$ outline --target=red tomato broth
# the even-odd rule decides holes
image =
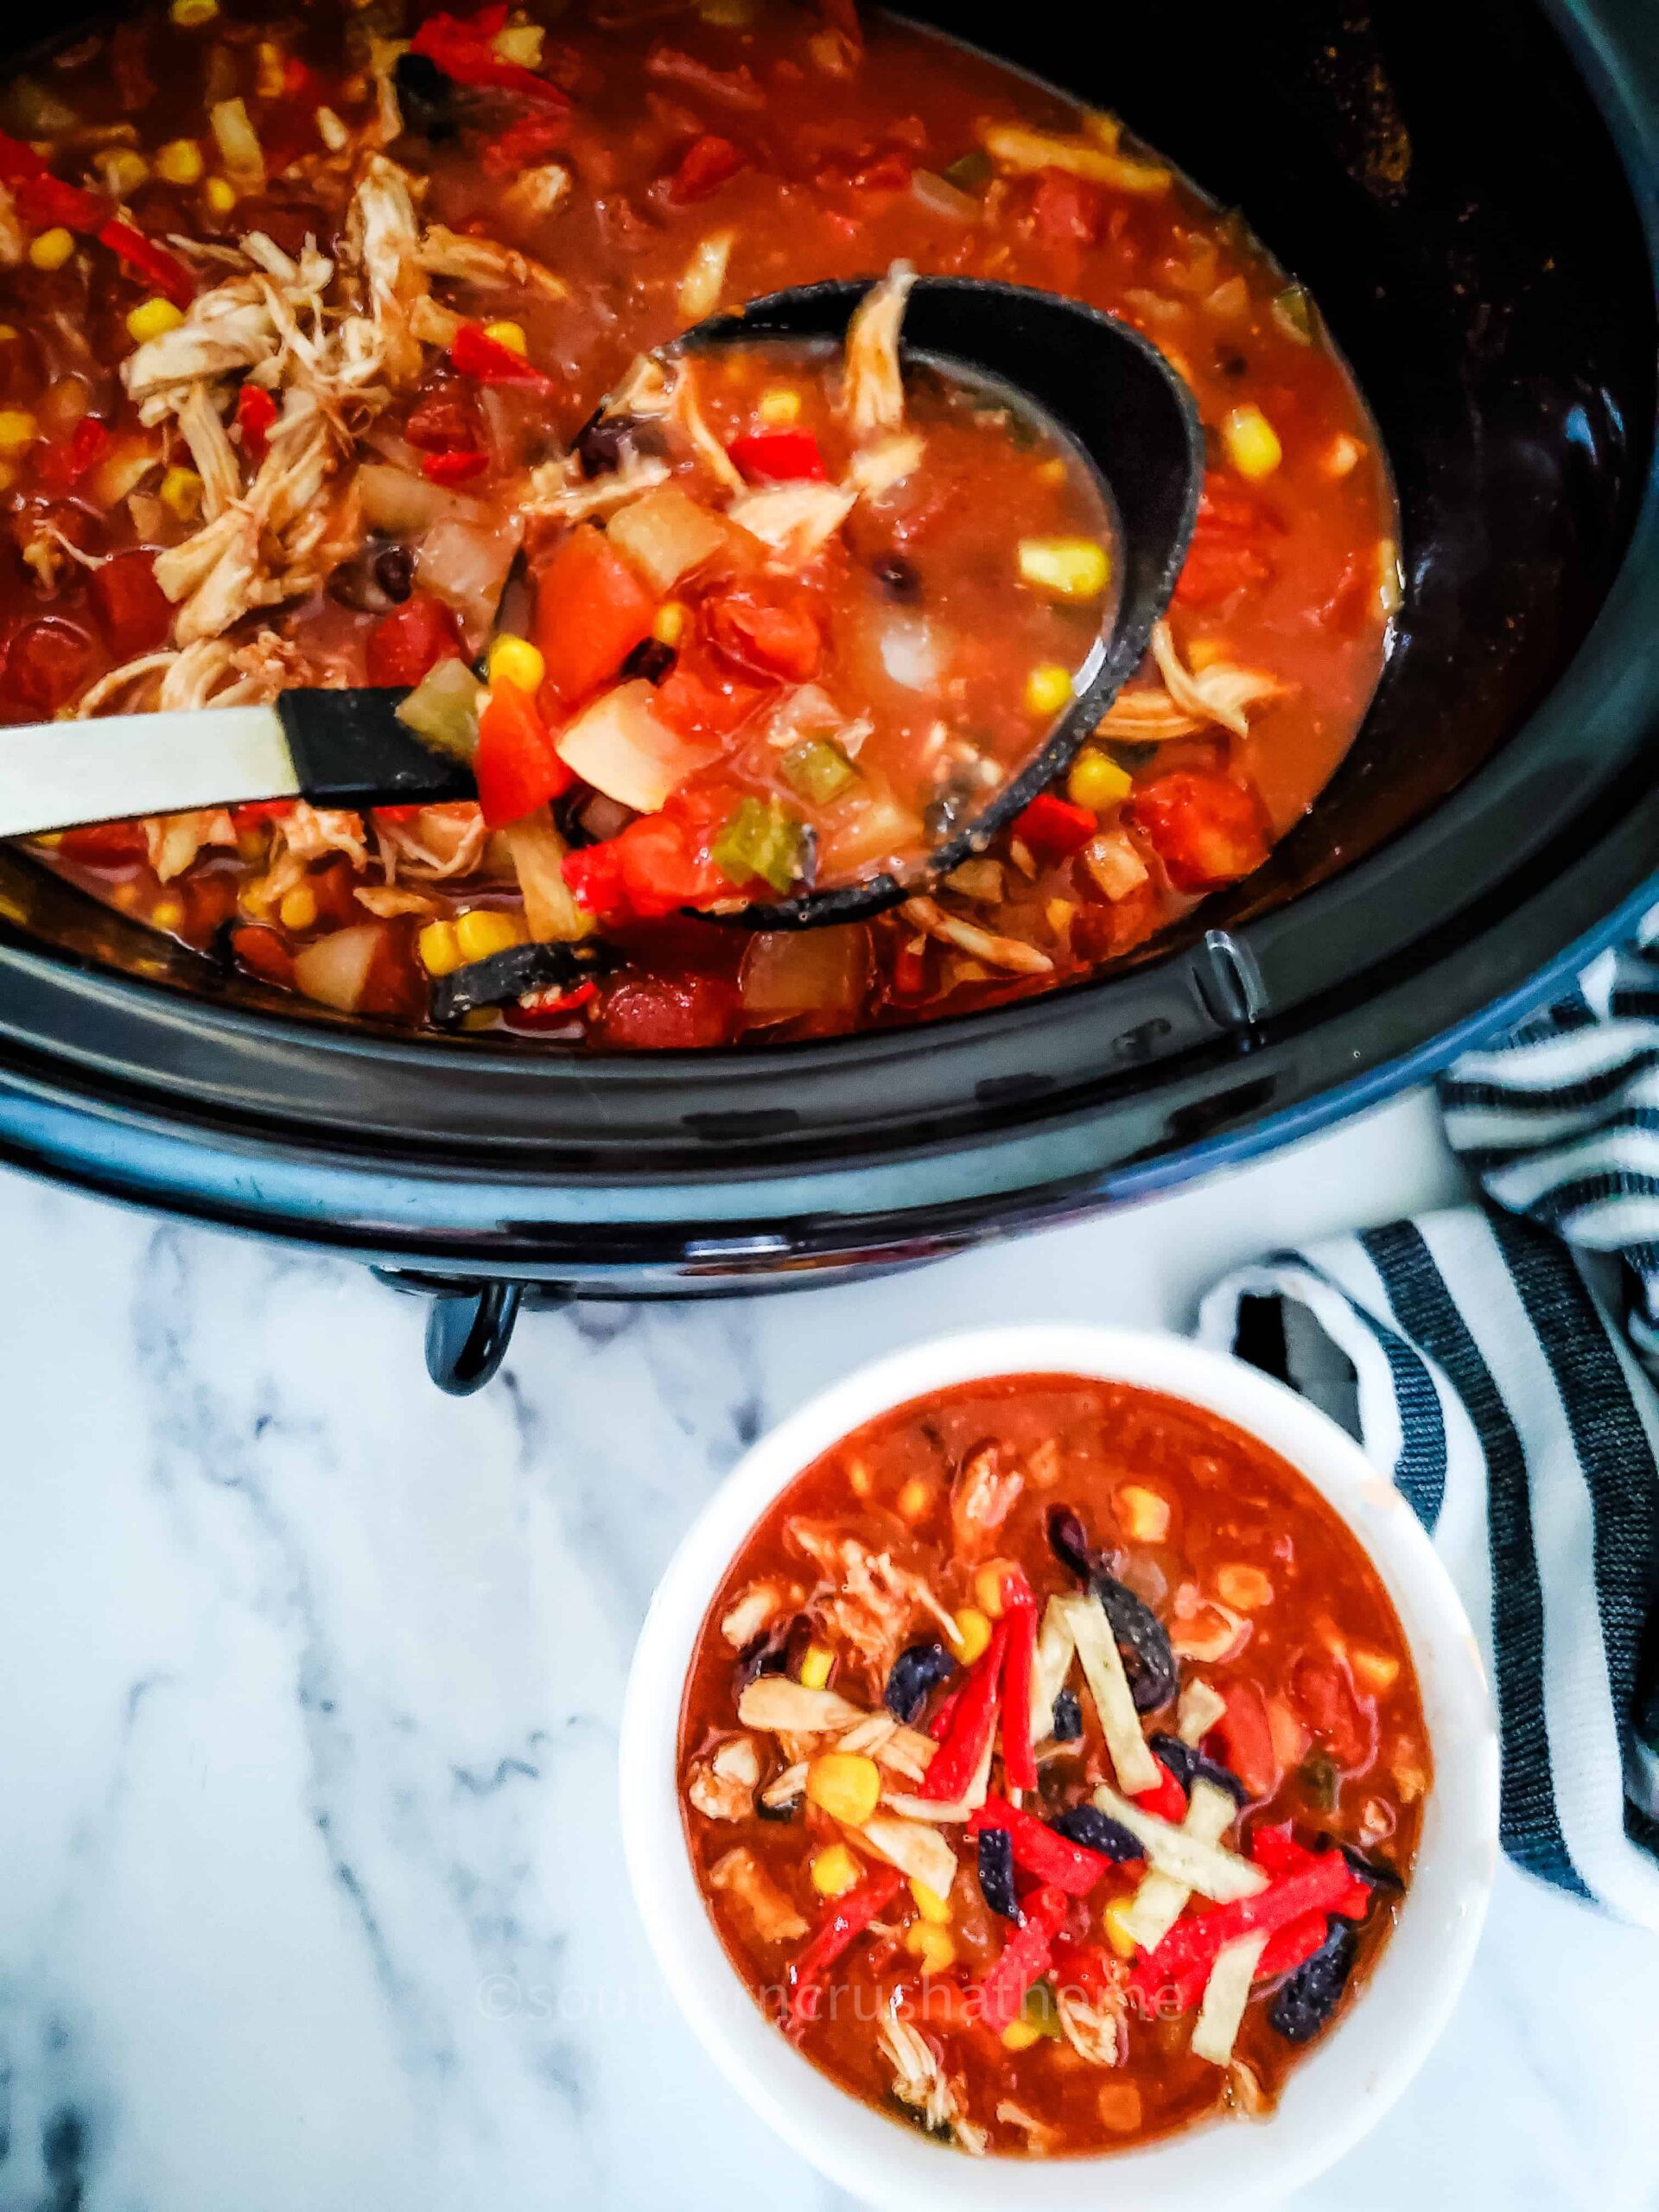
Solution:
[[[739,1724],[736,1706],[741,1658],[721,1624],[757,1586],[774,1586],[778,1609],[753,1637],[785,1637],[786,1673],[796,1677],[810,1647],[834,1653],[827,1685],[857,1707],[880,1713],[887,1669],[836,1631],[829,1608],[836,1592],[789,1532],[796,1525],[855,1536],[921,1577],[953,1614],[976,1601],[975,1573],[990,1558],[1021,1567],[1038,1602],[1078,1586],[1051,1548],[1046,1518],[1056,1505],[1071,1508],[1121,1580],[1172,1626],[1182,1586],[1193,1589],[1190,1635],[1203,1638],[1217,1585],[1255,1573],[1271,1587],[1224,1657],[1181,1660],[1181,1680],[1211,1683],[1230,1711],[1202,1739],[1205,1752],[1240,1770],[1254,1752],[1262,1766],[1229,1847],[1253,1853],[1256,1834],[1287,1824],[1301,1844],[1349,1843],[1409,1879],[1433,1769],[1413,1663],[1393,1605],[1355,1537],[1298,1472],[1254,1439],[1204,1410],[1148,1390],[1065,1376],[1025,1375],[963,1385],[899,1408],[853,1433],[798,1477],[749,1534],[708,1610],[686,1684],[678,1735],[683,1782],[742,1734],[760,1742],[759,1795],[792,1758],[810,1758],[834,1738],[779,1743]],[[1213,2113],[1269,2110],[1300,2052],[1268,2022],[1277,1979],[1254,1990],[1226,2072],[1189,2050],[1193,2015],[1128,2014],[1128,2056],[1109,2068],[1087,2062],[1063,2038],[1009,2050],[976,2016],[976,1987],[1014,1932],[983,1901],[966,1831],[947,1827],[961,1862],[950,1897],[952,1960],[938,1974],[925,1974],[909,1948],[921,1917],[906,1885],[830,1972],[817,2019],[798,2036],[804,2055],[853,2095],[905,2116],[875,2026],[893,2000],[926,2037],[964,2117],[986,2130],[993,2153],[1083,2154],[1156,2139]],[[809,1878],[815,1853],[844,1842],[868,1873],[882,1860],[810,1801],[786,1817],[711,1818],[686,1799],[686,1838],[705,1901],[734,1970],[772,2018],[786,2012],[800,1941],[767,1941],[739,1891],[710,1884],[711,1869],[741,1851],[807,1925],[832,1910]],[[1053,1982],[1083,1989],[1128,1973],[1105,1938],[1103,1913],[1135,1893],[1145,1866],[1111,1866],[1086,1898],[1066,1901]],[[1084,1732],[1076,1745],[1040,1757],[1039,1789],[1026,1808],[1045,1817],[1078,1802],[1113,1768],[1075,1660],[1066,1680],[1079,1696]],[[1017,1501],[995,1532],[964,1548],[960,1471],[989,1441],[1025,1479]],[[1388,1942],[1395,1906],[1379,1891],[1358,1933],[1357,1961],[1332,2033]],[[896,1617],[892,1637],[901,1647],[938,1633],[924,1608]],[[1135,1522],[1135,1489],[1163,1501],[1169,1525]],[[926,1702],[937,1715],[964,1681],[958,1669]],[[1037,2128],[996,2120],[996,2105],[1012,2100]],[[1141,1716],[1154,1731],[1173,1728],[1173,1707]],[[1210,1907],[1193,1898],[1179,1925]]]
[[[543,389],[474,386],[431,349],[415,391],[395,400],[376,434],[410,441],[393,464],[486,520],[516,497],[523,472],[572,435],[637,354],[683,327],[680,293],[698,246],[715,232],[732,233],[721,302],[817,278],[873,276],[902,256],[923,271],[990,276],[1070,291],[1145,328],[1190,380],[1211,435],[1211,497],[1224,522],[1201,533],[1170,628],[1189,666],[1207,652],[1277,680],[1242,738],[1214,725],[1156,747],[1110,744],[1137,787],[1176,771],[1238,787],[1260,810],[1260,834],[1235,842],[1229,866],[1251,867],[1311,804],[1350,742],[1380,670],[1395,573],[1393,502],[1376,430],[1317,321],[1277,315],[1285,280],[1261,247],[1178,179],[1159,194],[1093,182],[1052,167],[975,184],[976,218],[913,181],[954,168],[997,123],[1077,134],[1080,111],[949,41],[873,15],[862,55],[807,11],[776,1],[747,29],[707,24],[688,12],[610,29],[573,9],[551,23],[538,75],[573,104],[501,92],[471,94],[454,144],[398,139],[391,156],[429,181],[424,218],[508,242],[556,270],[565,296],[440,282],[436,291],[467,319],[512,318]],[[127,203],[141,232],[227,244],[257,226],[291,252],[312,232],[333,253],[346,226],[346,163],[308,149],[322,104],[355,135],[366,130],[375,94],[348,18],[245,8],[187,31],[155,11],[121,27],[118,55],[89,41],[48,78],[82,128],[131,124],[151,170]],[[149,441],[115,372],[133,348],[123,319],[152,290],[130,266],[87,243],[61,268],[6,270],[0,373],[8,403],[37,419],[40,442],[9,462],[0,523],[20,557],[0,579],[1,714],[53,712],[117,664],[120,646],[98,620],[85,569],[57,548],[57,531],[94,558],[176,547],[196,524],[168,509],[153,472],[129,495],[120,471]],[[1173,881],[1157,837],[1114,800],[1099,810],[1103,834],[1122,842],[1109,893],[1085,850],[1046,855],[1001,841],[1000,877],[943,893],[943,912],[1040,955],[1030,973],[998,965],[899,914],[862,930],[856,992],[790,1010],[775,982],[754,1010],[740,990],[721,1036],[818,1034],[967,1010],[1077,978],[1141,945],[1203,893]],[[331,588],[265,609],[232,632],[289,680],[363,681],[375,626],[389,610],[344,600]],[[217,168],[203,86],[243,98],[266,151],[267,181],[226,210],[154,166],[158,147],[185,137]],[[487,839],[470,874],[402,873],[440,921],[480,905],[520,912],[510,860]],[[130,910],[201,945],[194,902],[137,859],[118,876]],[[1240,478],[1220,428],[1244,404],[1272,422],[1283,456],[1263,480]],[[194,866],[236,880],[242,918],[304,945],[259,897],[269,868],[207,842]],[[63,491],[44,457],[72,448],[75,409],[109,432],[111,450]],[[569,168],[570,189],[550,209],[512,194],[527,164],[552,159]],[[605,1001],[638,975],[628,957],[565,1035],[605,1037]],[[101,897],[112,891],[109,868],[85,868],[73,842],[42,854]],[[262,40],[303,67],[264,91]],[[378,837],[365,829],[362,887],[383,885]],[[413,535],[418,591],[429,565],[430,532]],[[68,142],[51,158],[66,177],[86,170]],[[474,647],[465,588],[451,608]],[[153,609],[130,594],[132,635]],[[411,991],[424,982],[407,931]],[[1142,879],[1123,881],[1125,849]]]

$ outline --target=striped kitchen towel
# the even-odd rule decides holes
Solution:
[[[1659,1931],[1659,1399],[1637,1351],[1659,1363],[1659,907],[1629,946],[1599,956],[1566,999],[1454,1067],[1441,1087],[1447,1130],[1490,1201],[1269,1256],[1217,1285],[1201,1307],[1199,1334],[1279,1370],[1345,1414],[1373,1461],[1396,1482],[1431,1533],[1481,1638],[1498,1707],[1503,1754],[1502,1838],[1513,1861],[1554,1885]]]

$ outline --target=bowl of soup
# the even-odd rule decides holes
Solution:
[[[690,2026],[741,2095],[838,2184],[877,2204],[1095,2202],[1104,2186],[1159,2206],[1265,2201],[1319,2171],[1382,2115],[1427,2055],[1469,1967],[1497,1859],[1497,1735],[1477,1642],[1427,1539],[1400,1497],[1325,1416],[1251,1368],[1176,1338],[1056,1325],[975,1332],[898,1353],[835,1385],[755,1445],[702,1513],[662,1580],[636,1651],[621,1726],[623,1831],[636,1897],[657,1957]]]

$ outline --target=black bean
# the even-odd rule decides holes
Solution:
[[[1103,1606],[1123,1657],[1135,1708],[1141,1713],[1159,1709],[1175,1695],[1179,1684],[1179,1670],[1166,1631],[1149,1606],[1103,1567],[1096,1567],[1090,1581]]]
[[[1241,1808],[1250,1802],[1249,1794],[1241,1779],[1219,1762],[1211,1758],[1177,1736],[1154,1732],[1149,1738],[1150,1747],[1189,1795],[1196,1780],[1205,1779],[1230,1794]]]
[[[392,75],[406,129],[436,143],[454,137],[458,127],[454,111],[454,84],[429,56],[404,51],[397,60]]]
[[[1320,1838],[1321,1847],[1339,1849],[1351,1871],[1373,1891],[1396,1894],[1404,1892],[1404,1881],[1395,1868],[1387,1859],[1369,1858],[1352,1845],[1326,1835]]]
[[[1145,1857],[1145,1846],[1127,1829],[1090,1803],[1084,1802],[1052,1816],[1048,1823],[1056,1832],[1073,1842],[1096,1852],[1116,1863],[1128,1863]]]
[[[660,453],[663,444],[660,429],[645,418],[624,413],[607,413],[601,409],[577,432],[572,444],[583,475],[589,480],[618,471],[627,454]]]
[[[375,581],[388,601],[394,604],[405,602],[413,592],[414,563],[410,550],[404,544],[384,547],[376,556],[373,566]]]
[[[878,557],[872,564],[873,574],[886,593],[897,601],[911,602],[919,599],[921,593],[920,578],[912,563],[902,555],[889,553]]]
[[[1070,1507],[1057,1505],[1049,1509],[1046,1522],[1047,1540],[1055,1555],[1070,1572],[1085,1582],[1091,1578],[1101,1558],[1089,1545],[1086,1531],[1078,1515]]]
[[[413,563],[408,549],[373,539],[334,571],[327,582],[330,596],[359,612],[381,614],[409,598],[413,585]]]
[[[1014,1886],[1012,1838],[1007,1830],[988,1827],[981,1831],[978,1839],[977,1872],[982,1893],[988,1906],[1003,1917],[1018,1922],[1024,1920]]]
[[[567,988],[604,971],[612,957],[594,944],[534,943],[515,946],[432,980],[429,996],[430,1018],[437,1027],[454,1026],[474,1009],[515,1001],[525,993],[560,987]]]
[[[1080,1704],[1076,1693],[1070,1689],[1062,1689],[1054,1699],[1052,1720],[1052,1735],[1057,1742],[1076,1741],[1082,1735],[1083,1726]]]
[[[620,673],[624,677],[643,677],[654,685],[660,684],[675,665],[677,656],[673,647],[655,638],[646,638],[633,648],[622,664]]]
[[[884,1706],[892,1717],[906,1726],[915,1726],[919,1721],[930,1694],[955,1670],[956,1662],[944,1645],[937,1641],[915,1643],[900,1653],[894,1662],[883,1694]]]
[[[1281,1984],[1268,2006],[1268,2024],[1283,2037],[1297,2044],[1309,2041],[1329,2022],[1348,1984],[1357,1953],[1357,1937],[1351,1925],[1334,1920],[1321,1946]]]

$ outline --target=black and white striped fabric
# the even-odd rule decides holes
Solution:
[[[1351,1368],[1352,1422],[1370,1458],[1397,1483],[1433,1537],[1481,1637],[1498,1706],[1503,1751],[1502,1838],[1515,1863],[1567,1891],[1659,1932],[1659,1404],[1651,1379],[1598,1289],[1628,1305],[1636,1348],[1659,1358],[1659,907],[1630,946],[1597,958],[1567,999],[1454,1068],[1441,1087],[1448,1133],[1492,1200],[1269,1256],[1226,1279],[1204,1302],[1198,1329],[1207,1341],[1246,1349],[1256,1300],[1277,1301],[1279,1365],[1318,1396],[1319,1350],[1336,1346]],[[1628,1300],[1618,1298],[1620,1261],[1630,1283]]]

